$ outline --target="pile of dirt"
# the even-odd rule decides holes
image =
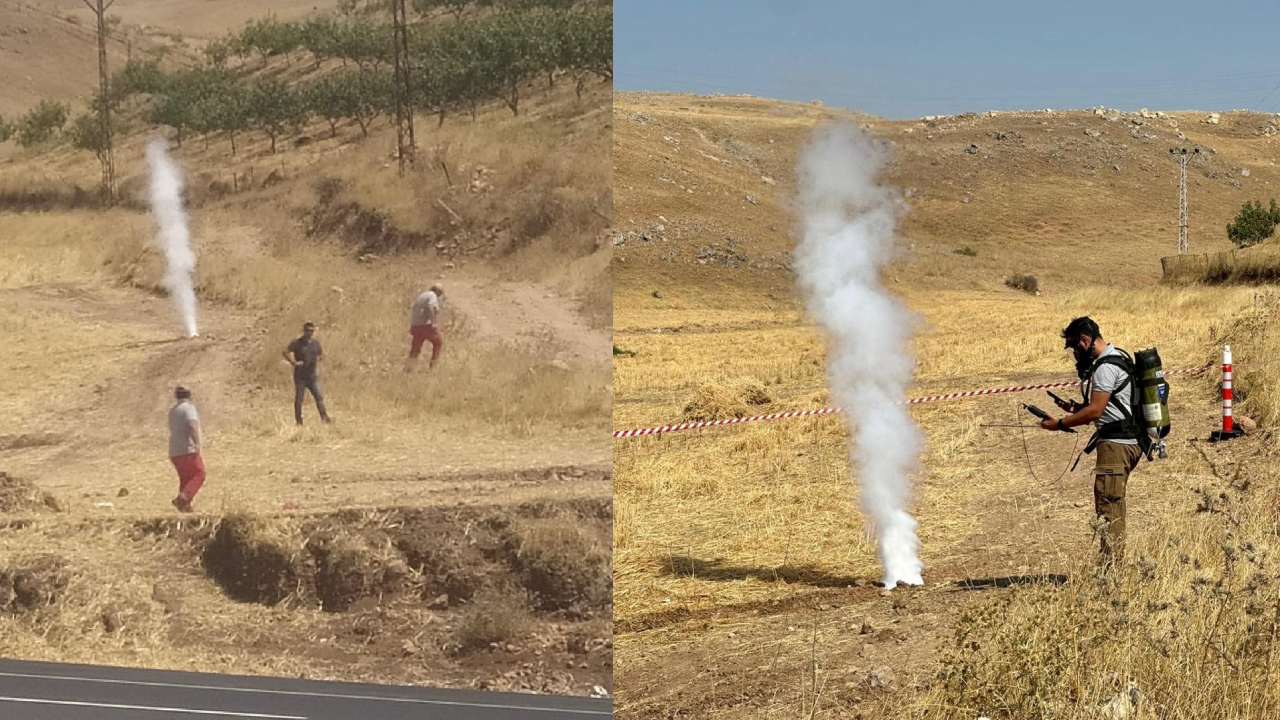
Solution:
[[[297,592],[300,578],[300,559],[283,530],[265,518],[242,515],[230,515],[223,519],[213,537],[202,553],[202,563],[207,573],[233,598],[240,601],[276,605]]]
[[[56,497],[35,487],[28,481],[0,471],[0,513],[10,513],[46,509],[57,512],[64,509]]]
[[[587,619],[605,613],[611,602],[612,576],[609,531],[612,505],[605,501],[571,503],[532,503],[504,510],[418,508],[375,513],[348,512],[295,524],[290,519],[229,515],[199,545],[205,571],[235,600],[273,605],[288,599],[306,607],[316,603],[326,612],[348,612],[370,598],[408,604],[424,602],[434,609],[466,607],[506,595],[525,609]],[[489,634],[476,627],[476,636]]]
[[[394,540],[395,547],[402,554],[409,567],[420,573],[423,584],[423,597],[430,598],[445,596],[445,603],[451,606],[472,600],[480,591],[488,586],[490,573],[486,571],[486,561],[482,553],[473,546],[465,545],[438,530],[424,530],[423,532],[407,532]]]
[[[520,582],[528,591],[535,609],[550,612],[568,612],[574,615],[586,617],[604,609],[611,603],[612,589],[611,549],[590,535],[576,523],[563,519],[542,519],[519,523],[507,538],[507,559]]]
[[[734,381],[728,385],[706,384],[696,390],[683,409],[683,419],[688,422],[706,421],[734,417],[743,417],[751,414],[751,407],[771,403],[773,399],[764,386],[757,381],[745,378]]]
[[[337,533],[325,533],[309,539],[307,546],[315,561],[314,585],[316,595],[326,612],[344,612],[364,598],[382,598],[399,593],[407,583],[409,572],[403,559],[393,553],[388,556],[379,555],[357,536]]]
[[[356,248],[357,255],[392,253],[429,247],[430,241],[426,235],[401,229],[394,224],[388,214],[379,210],[367,208],[355,202],[336,202],[336,185],[322,185],[320,201],[306,218],[306,234],[314,238],[333,237]]]
[[[0,570],[0,611],[18,614],[32,611],[55,603],[65,589],[69,578],[66,559],[56,555],[40,555],[15,565]]]

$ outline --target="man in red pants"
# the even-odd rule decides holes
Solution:
[[[424,342],[430,341],[432,348],[430,367],[434,367],[442,351],[443,343],[438,327],[438,317],[444,292],[439,283],[432,285],[430,289],[417,297],[413,303],[411,315],[411,330],[412,342],[406,372],[416,363]]]
[[[191,400],[191,392],[184,387],[178,386],[175,393],[177,401],[169,412],[169,454],[179,476],[179,493],[172,503],[181,512],[188,513],[193,511],[192,500],[205,481],[205,470],[201,454],[202,436],[198,413]]]

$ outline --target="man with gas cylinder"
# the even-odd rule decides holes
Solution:
[[[1084,449],[1085,454],[1097,453],[1094,475],[1095,512],[1103,524],[1100,548],[1105,568],[1109,568],[1123,560],[1127,488],[1131,473],[1144,455],[1151,461],[1153,452],[1165,457],[1164,437],[1169,433],[1170,424],[1167,406],[1168,392],[1159,356],[1155,348],[1140,351],[1133,357],[1104,339],[1097,323],[1088,317],[1074,318],[1061,334],[1066,348],[1073,351],[1077,373],[1081,380],[1083,402],[1069,401],[1053,396],[1055,403],[1068,414],[1060,418],[1047,418],[1040,424],[1045,430],[1061,431],[1091,423],[1097,428]]]

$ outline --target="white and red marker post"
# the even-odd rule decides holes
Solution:
[[[1223,374],[1222,383],[1222,430],[1213,432],[1210,441],[1228,440],[1243,435],[1243,430],[1234,427],[1233,418],[1233,366],[1230,345],[1224,345],[1222,370]]]

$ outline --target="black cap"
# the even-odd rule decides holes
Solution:
[[[191,391],[183,386],[178,386],[175,391],[175,397],[181,399],[191,398]]]

